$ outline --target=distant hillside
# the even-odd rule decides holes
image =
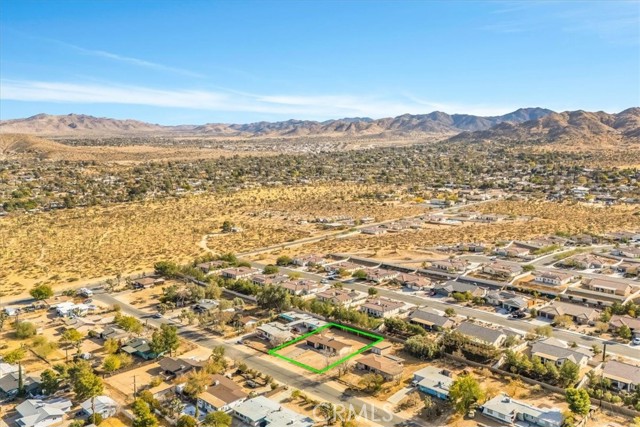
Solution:
[[[464,132],[450,138],[450,142],[483,142],[492,141],[499,142],[557,144],[604,146],[613,146],[630,143],[640,143],[640,108],[631,108],[616,114],[610,114],[602,112],[587,112],[583,110],[549,114],[539,118],[520,123],[506,122],[497,125],[490,129],[472,132]]]
[[[245,124],[233,124],[211,123],[200,125],[165,126],[132,120],[120,120],[75,114],[63,115],[53,115],[41,114],[24,119],[0,121],[0,132],[69,137],[85,137],[110,135],[194,135],[217,137],[286,137],[309,136],[337,136],[398,135],[420,133],[451,135],[464,131],[486,130],[498,124],[506,122],[519,123],[545,116],[554,112],[541,108],[524,108],[502,116],[485,117],[461,114],[450,115],[442,112],[436,112],[420,115],[405,114],[397,117],[377,119],[365,118],[346,118],[321,122],[304,120],[292,120],[277,122],[260,122]]]

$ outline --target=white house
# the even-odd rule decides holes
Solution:
[[[70,410],[72,406],[72,402],[67,399],[50,399],[46,400],[36,399],[29,399],[23,402],[15,408],[19,416],[16,420],[16,425],[20,427],[45,427],[55,425],[60,423],[64,420],[65,416]]]
[[[95,397],[92,405],[92,399],[90,398],[81,403],[82,412],[90,417],[93,413],[92,406],[95,408],[95,413],[99,414],[104,419],[114,416],[118,411],[118,404],[111,398],[104,395],[100,395]]]
[[[496,419],[503,423],[513,424],[520,420],[536,426],[545,427],[561,427],[563,422],[563,415],[559,408],[540,408],[511,398],[505,394],[501,394],[486,402],[482,407],[482,413],[486,416]]]

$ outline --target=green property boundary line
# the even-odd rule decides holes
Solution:
[[[382,336],[377,335],[364,331],[346,326],[330,322],[308,333],[304,334],[277,347],[268,351],[268,354],[275,356],[288,362],[312,372],[320,374],[324,373],[333,368],[362,353],[384,340]],[[305,339],[310,336],[332,327],[340,329],[359,335],[365,336],[372,339],[372,342],[356,351],[344,357],[322,369],[318,369],[277,353],[280,350],[284,348],[295,344]]]

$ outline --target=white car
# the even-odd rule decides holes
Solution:
[[[640,336],[637,336],[633,338],[632,343],[634,345],[640,345]]]

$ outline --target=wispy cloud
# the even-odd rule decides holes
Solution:
[[[197,77],[199,78],[206,77],[202,74],[188,70],[176,67],[169,66],[154,62],[148,61],[143,59],[126,56],[102,50],[89,49],[73,44],[53,39],[46,39],[47,41],[73,50],[83,54],[102,58],[129,64],[140,67],[178,74],[190,77]]]
[[[504,114],[512,109],[493,106],[473,105],[469,106],[453,105],[423,100],[402,94],[396,98],[349,95],[313,95],[307,96],[279,94],[255,94],[231,91],[181,90],[165,90],[146,87],[103,84],[81,84],[57,82],[14,80],[5,79],[0,81],[0,99],[17,101],[83,104],[117,104],[140,105],[209,111],[259,113],[299,118],[324,119],[352,116],[386,117],[409,113],[426,113],[437,109],[449,113],[468,113],[486,115]]]

